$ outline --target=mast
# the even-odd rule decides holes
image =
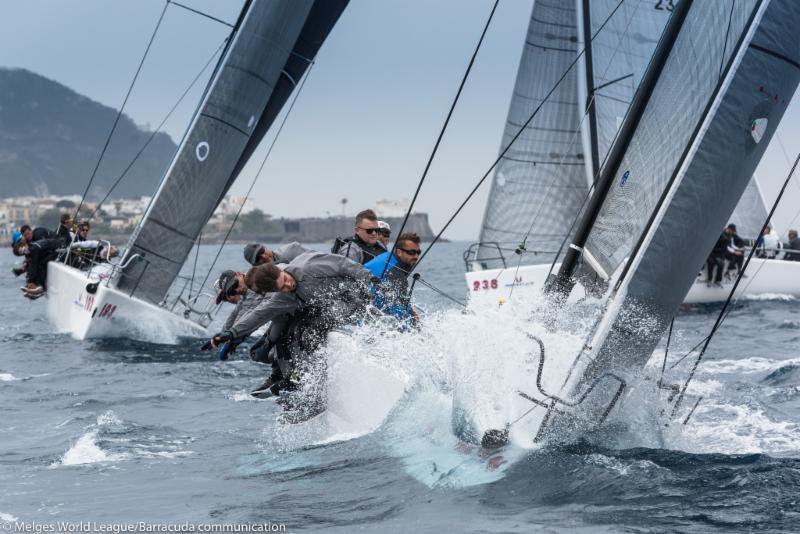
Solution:
[[[581,12],[584,52],[584,60],[586,75],[586,97],[585,110],[587,114],[589,134],[591,165],[591,174],[593,181],[598,175],[600,160],[598,142],[596,109],[594,101],[594,74],[592,44],[591,9],[590,10],[589,0],[579,0],[581,3]]]
[[[675,8],[666,26],[661,39],[623,122],[616,141],[609,152],[606,163],[596,182],[595,191],[580,222],[557,275],[550,279],[546,287],[546,292],[564,300],[569,295],[575,283],[572,277],[577,266],[590,232],[598,215],[638,125],[643,111],[649,101],[664,66],[674,45],[693,0],[681,0]]]

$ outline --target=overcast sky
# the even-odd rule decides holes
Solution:
[[[304,90],[256,186],[253,197],[258,206],[274,216],[305,216],[341,213],[340,198],[349,198],[348,214],[373,205],[376,199],[411,197],[493,2],[489,0],[352,0],[323,47]],[[0,66],[25,68],[55,80],[114,109],[120,105],[163,6],[164,0],[30,0],[4,3],[0,27]],[[502,0],[448,131],[418,201],[417,210],[428,212],[437,231],[496,157],[533,0]],[[125,111],[138,124],[156,126],[227,35],[229,28],[171,5]],[[765,199],[771,203],[789,167],[788,158],[774,138],[758,171]],[[445,235],[452,239],[477,239],[489,181]],[[800,105],[795,97],[777,135],[791,160],[800,148]],[[233,23],[242,1],[183,0],[186,4]],[[175,140],[179,139],[206,81],[202,81],[164,128]],[[800,181],[796,179],[774,220],[783,234],[800,209]],[[240,177],[232,192],[239,195],[248,188],[268,141]]]

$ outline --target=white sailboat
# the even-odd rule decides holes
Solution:
[[[694,282],[698,270],[741,197],[800,80],[800,44],[794,37],[800,25],[800,6],[790,0],[765,0],[709,2],[682,0],[676,4],[598,176],[593,193],[574,230],[559,224],[553,227],[557,236],[542,234],[557,242],[566,232],[569,245],[547,284],[551,325],[539,337],[532,332],[521,332],[520,348],[527,353],[528,372],[519,374],[516,393],[497,402],[464,403],[456,385],[454,420],[471,425],[468,434],[491,442],[507,439],[531,445],[546,439],[569,439],[602,423],[640,374]],[[581,344],[574,356],[547,357],[544,339],[549,335],[553,341],[576,334],[560,321],[559,311],[565,301],[582,297],[591,292],[597,307],[597,318],[580,334]],[[566,21],[575,19],[575,2],[552,0],[534,4],[526,54],[537,36],[559,37],[548,28],[576,31]],[[548,209],[566,196],[563,190],[549,198]],[[765,127],[754,136],[753,128],[757,123]],[[589,4],[577,2],[578,10]],[[575,51],[564,50],[574,58]]]
[[[501,150],[548,91],[585,43],[589,43],[575,71],[570,73],[551,98],[543,104],[538,118],[522,135],[498,165],[486,209],[479,242],[472,245],[464,254],[466,281],[473,301],[497,303],[501,299],[534,295],[541,290],[549,274],[558,271],[565,243],[572,231],[631,102],[670,12],[649,1],[624,2],[594,39],[590,39],[618,2],[577,2],[572,7],[569,2],[539,2],[536,8],[544,17],[532,18],[525,50],[520,63]],[[779,253],[775,259],[754,258],[747,281],[738,288],[736,296],[781,294],[800,297],[800,262],[784,261]],[[767,213],[755,174],[744,192],[729,222],[736,222],[739,234],[755,242]],[[723,279],[721,288],[706,283],[705,266],[701,263],[698,277],[685,298],[687,304],[725,301],[733,282],[730,276]],[[568,9],[555,22],[554,11]]]
[[[179,335],[196,336],[205,335],[215,303],[211,294],[184,295],[185,287],[176,289],[177,295],[170,295],[171,288],[201,231],[253,153],[313,60],[322,44],[346,6],[348,0],[246,0],[187,131],[172,162],[141,221],[132,234],[122,258],[113,264],[95,264],[86,272],[63,263],[49,262],[48,270],[47,316],[56,327],[78,339],[97,337],[128,337],[136,339],[170,341]]]

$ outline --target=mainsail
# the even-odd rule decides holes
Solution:
[[[127,265],[116,282],[119,289],[152,303],[162,302],[199,234],[265,134],[347,4],[347,0],[247,0],[232,36],[190,127],[148,210],[129,241],[126,258],[138,257]]]
[[[683,300],[713,244],[748,183],[800,81],[800,42],[795,38],[800,27],[800,6],[792,0],[730,0],[713,2],[682,0],[689,10],[656,85],[654,93],[631,140],[587,245],[600,269],[609,274],[622,267],[607,310],[588,346],[595,347],[582,383],[603,373],[614,372],[626,376],[643,366]]]
[[[537,0],[534,5],[505,128],[501,152],[538,106],[543,108],[498,164],[487,204],[480,236],[479,260],[497,256],[497,251],[487,243],[494,242],[513,247],[524,242],[528,253],[521,261],[526,264],[550,263],[569,232],[597,171],[612,143],[670,14],[649,0],[630,0],[619,6],[618,0]],[[572,68],[547,101],[542,104],[545,97],[585,46],[579,69]]]

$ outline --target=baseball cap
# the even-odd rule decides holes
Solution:
[[[236,275],[237,273],[231,270],[225,270],[214,283],[214,288],[217,290],[216,305],[227,299],[238,286],[239,282]]]

